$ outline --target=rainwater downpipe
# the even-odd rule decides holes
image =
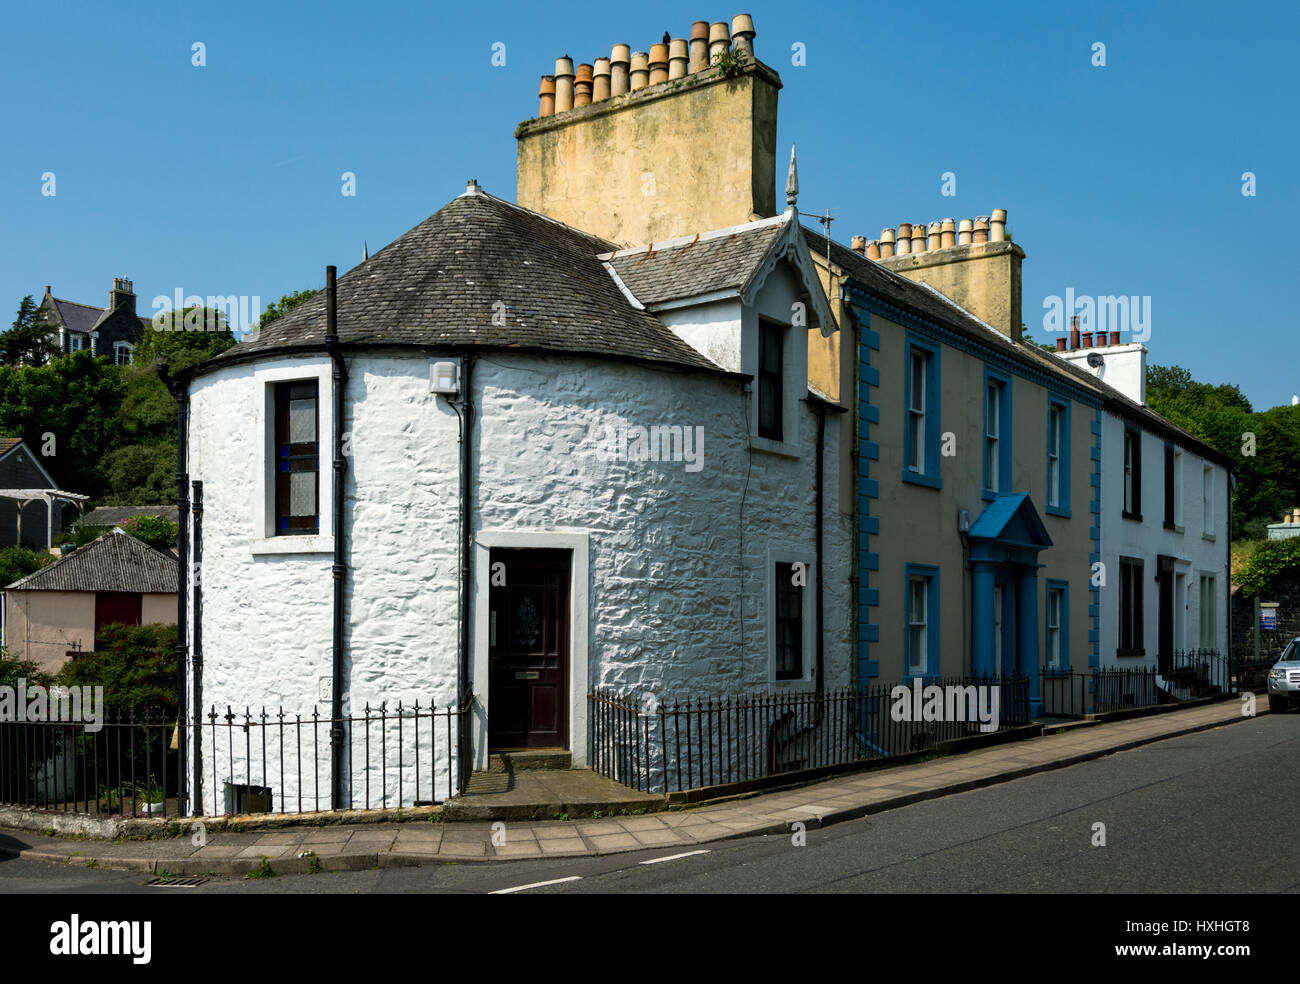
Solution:
[[[343,706],[344,670],[344,600],[347,571],[345,563],[343,522],[345,463],[343,452],[343,425],[344,391],[347,379],[346,367],[340,350],[337,329],[337,314],[336,267],[330,264],[326,269],[327,323],[325,346],[333,365],[332,380],[333,412],[332,431],[333,467],[332,528],[334,551],[332,571],[333,579],[333,606],[331,716],[332,808],[336,810],[344,809],[344,747]]]
[[[183,723],[186,717],[187,701],[186,668],[188,653],[187,637],[188,619],[188,605],[189,511],[187,461],[187,424],[189,408],[188,386],[170,375],[166,363],[160,361],[154,365],[157,376],[172,393],[177,403],[177,468],[175,473],[178,515],[177,569],[178,573],[176,642],[174,650],[177,666],[177,685],[178,761],[185,761],[187,754],[187,737]],[[184,768],[179,768],[178,805],[183,812],[188,802],[187,776]],[[195,791],[202,787],[196,784]]]

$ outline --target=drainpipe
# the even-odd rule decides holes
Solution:
[[[188,386],[170,376],[166,363],[160,361],[154,365],[157,376],[172,392],[177,404],[177,458],[176,483],[178,514],[178,553],[177,632],[174,652],[177,664],[177,683],[178,761],[186,761],[188,742],[183,725],[187,707],[186,664],[188,651],[187,647],[189,512],[187,460],[187,422],[189,407]],[[179,768],[178,806],[183,815],[188,803],[189,793],[185,768]],[[201,788],[196,781],[195,792]]]
[[[336,266],[330,264],[326,269],[327,321],[325,346],[333,365],[332,381],[333,395],[333,480],[332,533],[334,541],[333,577],[332,699],[330,736],[332,751],[332,809],[341,810],[344,805],[344,735],[343,720],[344,652],[344,598],[347,570],[344,559],[343,522],[345,459],[342,452],[344,393],[348,373],[338,346],[337,319]]]
[[[469,674],[470,666],[470,608],[471,573],[470,552],[472,539],[471,524],[472,484],[471,480],[472,416],[472,376],[473,358],[467,351],[461,355],[461,399],[463,412],[461,450],[461,581],[460,618],[461,677],[460,698],[462,703],[472,691]]]
[[[203,502],[203,481],[192,481],[193,505],[193,563],[194,567],[193,584],[193,634],[192,653],[194,698],[192,702],[194,789],[200,789],[202,778],[202,712],[201,703],[203,662],[202,647],[202,591],[201,576],[203,547],[202,530]]]
[[[820,695],[824,690],[824,602],[823,569],[824,519],[824,457],[827,408],[819,406],[816,457],[815,506],[815,542],[816,588],[815,605],[816,651],[815,656],[816,690]]]

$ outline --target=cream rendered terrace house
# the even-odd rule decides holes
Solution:
[[[798,693],[849,686],[853,680],[852,515],[839,453],[849,409],[808,385],[808,337],[838,330],[799,220],[792,167],[786,208],[775,208],[775,72],[752,61],[736,79],[697,64],[691,86],[671,90],[632,75],[604,100],[555,111],[519,126],[518,203],[502,200],[470,180],[464,193],[258,334],[176,380],[185,414],[182,575],[188,606],[179,636],[187,663],[189,808],[218,813],[236,786],[305,810],[351,805],[428,801],[392,766],[399,758],[453,793],[495,753],[537,749],[567,768],[588,766],[593,689],[653,694]],[[296,768],[249,763],[240,743],[221,744],[227,706],[242,710],[251,700],[277,713],[344,721]],[[591,145],[680,124],[682,144],[657,173],[659,198],[647,200],[639,173],[589,172],[581,197],[567,190]],[[410,727],[361,715],[413,705],[468,708],[463,734],[430,747]],[[743,157],[719,161],[720,143],[693,139],[716,123],[749,135]],[[374,776],[380,741],[388,758],[381,789]]]

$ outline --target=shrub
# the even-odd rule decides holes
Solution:
[[[178,524],[163,516],[136,515],[119,524],[124,531],[158,550],[167,551],[176,545],[179,529]]]
[[[65,686],[104,686],[105,706],[118,711],[153,709],[175,710],[177,703],[177,670],[175,657],[176,625],[127,625],[115,624],[103,627],[97,632],[95,650],[63,666],[55,677],[55,683]]]
[[[21,546],[15,546],[0,550],[0,589],[30,574],[52,562],[54,558],[48,553]]]
[[[1238,579],[1245,597],[1252,598],[1268,590],[1282,576],[1300,568],[1300,537],[1291,539],[1267,541],[1260,546],[1251,557]]]

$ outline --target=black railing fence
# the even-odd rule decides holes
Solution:
[[[457,707],[420,703],[371,706],[336,720],[313,709],[310,715],[264,709],[209,708],[199,731],[203,788],[195,810],[177,800],[181,766],[192,774],[193,764],[178,760],[180,729],[185,728],[188,748],[195,749],[194,726],[154,712],[106,714],[99,731],[89,732],[80,724],[49,722],[0,722],[0,804],[86,814],[169,817],[197,814],[313,812],[332,809],[330,737],[334,724],[341,723],[345,746],[345,809],[384,809],[436,804],[462,791],[470,773],[469,742],[473,696]]]
[[[747,782],[788,773],[871,760],[918,751],[949,740],[1029,723],[1029,678],[1019,677],[926,678],[916,690],[910,684],[874,685],[865,689],[845,688],[821,692],[760,693],[710,698],[685,698],[666,701],[606,690],[589,692],[589,765],[594,771],[639,790],[662,793]]]
[[[1171,703],[1264,688],[1272,660],[1233,659],[1213,649],[1174,650],[1163,663],[1163,671],[1157,666],[1126,668],[1093,668],[1083,671],[1044,670],[1041,677],[1042,715],[1049,717],[1079,717],[1165,703]]]

